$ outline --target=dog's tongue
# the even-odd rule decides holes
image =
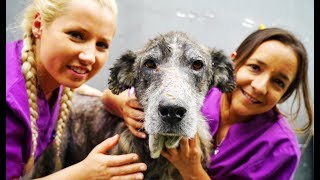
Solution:
[[[180,141],[182,137],[183,136],[173,136],[155,135],[149,135],[149,146],[151,158],[155,159],[159,157],[162,150],[164,146],[167,148],[174,148],[178,147]]]

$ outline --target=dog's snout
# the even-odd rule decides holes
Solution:
[[[181,121],[183,118],[186,112],[186,109],[184,107],[176,106],[178,105],[173,105],[161,106],[160,104],[159,109],[159,113],[162,120],[169,123],[173,124]]]

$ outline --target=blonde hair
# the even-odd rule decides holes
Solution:
[[[70,0],[33,0],[33,2],[27,7],[25,11],[24,16],[22,23],[23,35],[23,47],[21,53],[22,67],[22,72],[24,76],[27,90],[30,114],[32,137],[32,146],[31,155],[26,165],[25,166],[24,173],[27,174],[31,171],[34,163],[34,158],[37,145],[37,141],[38,133],[36,122],[38,118],[37,93],[37,64],[35,54],[35,37],[32,32],[32,25],[36,14],[39,13],[41,16],[41,26],[47,27],[59,16],[63,15],[67,7]],[[66,121],[68,118],[71,107],[72,90],[70,88],[64,87],[61,97],[60,106],[60,110],[57,122],[56,128],[56,132],[55,143],[57,152],[56,155],[56,170],[61,168],[61,164],[59,156],[60,150],[61,139],[60,139],[64,129]],[[94,0],[98,3],[103,7],[107,8],[117,16],[117,6],[115,0]]]

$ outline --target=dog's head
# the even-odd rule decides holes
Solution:
[[[135,87],[137,97],[139,101],[144,108],[145,116],[144,128],[149,135],[149,145],[151,152],[151,156],[155,158],[159,156],[163,146],[170,148],[176,147],[182,137],[193,138],[197,132],[199,126],[207,126],[205,119],[202,115],[201,108],[206,94],[210,88],[214,86],[219,88],[223,92],[231,92],[235,87],[234,70],[232,61],[227,58],[221,51],[202,45],[188,37],[184,32],[171,32],[159,36],[149,41],[144,48],[136,52],[130,51],[126,53],[119,59],[115,63],[111,70],[109,82],[109,87],[114,94],[118,94],[123,91],[131,87]],[[200,136],[208,136],[199,132]]]

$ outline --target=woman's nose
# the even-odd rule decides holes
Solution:
[[[267,93],[268,89],[268,84],[269,78],[266,76],[258,76],[252,81],[251,85],[257,94],[258,93],[264,95]]]
[[[79,58],[81,63],[85,65],[87,65],[94,64],[96,59],[95,50],[95,48],[88,48],[86,49],[81,52],[80,51]]]

